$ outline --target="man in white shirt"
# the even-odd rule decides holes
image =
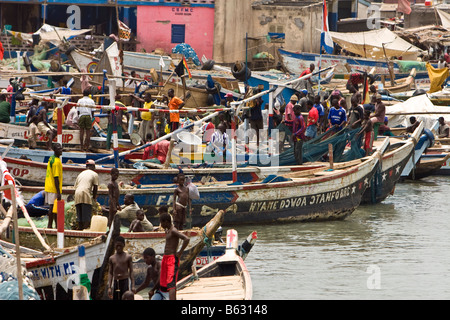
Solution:
[[[83,92],[83,97],[78,102],[78,112],[79,114],[78,125],[80,129],[80,139],[81,151],[88,152],[90,144],[90,140],[92,124],[92,108],[86,106],[95,106],[95,102],[89,97],[90,90],[86,89]]]
[[[66,124],[69,128],[74,129],[80,129],[78,125],[78,119],[79,119],[77,107],[75,106],[73,106],[70,110],[67,116],[66,120]]]
[[[86,165],[86,170],[82,171],[78,176],[74,185],[75,191],[75,204],[77,215],[78,229],[81,230],[89,228],[91,220],[93,204],[97,197],[98,185],[98,175],[95,171],[95,162],[92,160],[87,160]]]
[[[206,149],[207,152],[212,152],[217,156],[221,157],[225,157],[224,160],[226,160],[226,158],[231,156],[231,153],[227,150],[229,145],[229,137],[227,133],[226,132],[226,128],[224,124],[220,123],[217,128],[215,132],[211,135],[211,139]]]

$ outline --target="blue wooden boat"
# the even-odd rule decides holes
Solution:
[[[374,67],[376,75],[385,75],[388,80],[390,77],[387,61],[383,60],[378,60],[363,58],[348,56],[309,53],[303,52],[295,52],[279,49],[278,51],[281,58],[282,62],[288,71],[294,74],[300,74],[313,63],[318,66],[321,61],[321,68],[325,68],[336,64],[335,73],[335,78],[346,78],[350,74],[349,69],[370,72]],[[393,68],[396,79],[400,79],[408,77],[412,69],[415,68],[417,73],[415,77],[416,85],[421,86],[429,85],[430,81],[428,75],[424,62],[393,60]]]
[[[273,175],[261,181],[246,183],[229,183],[232,181],[219,181],[197,187],[201,198],[192,201],[193,214],[189,217],[193,226],[203,226],[218,210],[223,210],[226,214],[224,225],[265,223],[295,221],[317,221],[343,219],[354,211],[360,203],[363,194],[376,169],[380,151],[376,151],[373,155],[360,159],[334,164],[334,168],[324,167],[288,174],[281,176]],[[158,224],[158,208],[163,205],[173,206],[173,198],[174,184],[142,186],[140,188],[128,189],[124,192],[133,194],[136,202],[145,212],[148,219],[154,224]],[[19,189],[26,201],[43,188],[41,187],[23,186]],[[109,205],[108,189],[99,189],[97,200],[101,205]],[[75,192],[73,187],[63,187],[63,198]],[[120,204],[126,194],[121,194]]]

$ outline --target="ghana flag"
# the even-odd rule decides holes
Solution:
[[[182,59],[176,68],[175,71],[178,76],[181,77],[184,75],[185,71],[188,73],[190,80],[192,77],[190,71],[190,70],[186,61],[184,55]]]

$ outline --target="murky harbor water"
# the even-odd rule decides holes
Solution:
[[[254,299],[286,300],[301,299],[450,299],[450,256],[447,251],[450,240],[449,196],[450,186],[450,177],[434,176],[419,181],[398,183],[394,194],[380,204],[361,206],[349,217],[343,221],[249,226],[236,227],[242,240],[253,230],[258,231],[258,240],[247,258],[246,263],[252,278]]]

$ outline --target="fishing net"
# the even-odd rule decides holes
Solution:
[[[16,259],[11,255],[0,245],[0,300],[19,300],[19,286],[17,278],[17,270]],[[35,290],[31,280],[24,272],[22,289],[23,291],[23,298],[26,300],[40,300],[39,296]],[[22,270],[26,271],[24,268]]]
[[[337,132],[333,128],[313,139],[303,143],[303,162],[310,162],[319,161],[328,154],[328,146],[330,143],[333,147],[333,156],[334,162],[340,162],[349,161],[363,157],[362,140],[354,136],[361,130],[359,129],[355,129],[345,128]],[[294,154],[294,148],[290,147],[279,155],[279,166],[297,165]],[[271,164],[258,163],[261,166],[266,166]],[[346,148],[348,144],[350,144],[350,148]]]

